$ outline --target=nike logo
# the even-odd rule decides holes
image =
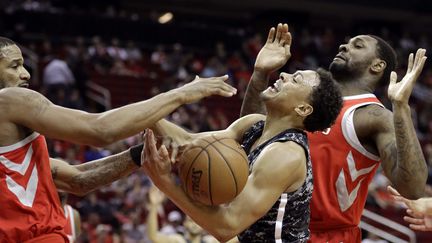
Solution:
[[[350,207],[351,207],[357,196],[358,191],[363,180],[362,178],[356,186],[350,193],[348,192],[347,183],[343,169],[341,169],[338,178],[336,182],[337,194],[339,205],[342,212],[346,211]],[[349,173],[349,180],[352,182],[356,180],[359,176],[364,175],[368,173],[374,169],[376,165],[365,168],[358,170],[356,168],[354,159],[351,150],[346,159],[348,165]]]
[[[36,165],[33,165],[32,172],[29,180],[25,188],[20,185],[8,175],[6,177],[6,181],[8,189],[15,195],[16,195],[19,201],[24,205],[28,207],[32,207],[36,192],[38,183],[38,174]],[[32,145],[30,146],[24,158],[22,163],[16,163],[8,159],[3,156],[0,156],[0,162],[8,169],[23,175],[28,171],[31,160],[33,153]]]

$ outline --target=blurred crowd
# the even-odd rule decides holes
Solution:
[[[98,36],[76,36],[63,39],[58,37],[42,35],[39,39],[22,37],[18,39],[26,50],[24,55],[37,54],[38,65],[29,68],[35,73],[33,87],[43,93],[53,102],[63,106],[95,112],[102,111],[106,108],[97,105],[87,97],[87,83],[96,79],[101,80],[108,77],[114,77],[120,84],[124,78],[131,78],[139,82],[143,80],[155,80],[151,89],[146,91],[147,96],[140,99],[145,99],[193,80],[196,74],[203,77],[229,75],[229,82],[238,89],[238,103],[240,103],[252,73],[255,58],[266,39],[265,30],[245,31],[245,35],[234,44],[223,40],[215,41],[211,48],[198,48],[176,41],[166,44],[153,44],[145,43],[140,40],[124,39],[117,37],[105,38]],[[146,232],[146,224],[148,193],[151,183],[141,170],[129,176],[82,198],[70,196],[69,203],[79,210],[82,218],[83,232],[78,242],[149,242]],[[342,33],[333,28],[316,29],[311,26],[289,26],[293,36],[292,57],[283,71],[292,72],[298,69],[314,69],[320,67],[327,67],[337,52],[339,45],[349,38],[348,33]],[[429,167],[432,174],[432,73],[431,64],[427,63],[414,89],[410,103],[412,108],[412,117]],[[181,107],[167,118],[194,132],[223,129],[232,121],[232,114],[239,114],[239,110],[231,110],[221,105],[220,108],[208,107],[202,102]],[[72,164],[79,164],[125,150],[141,141],[138,135],[103,148],[80,146],[56,140],[48,140],[51,156],[62,158]],[[397,52],[399,64],[398,76],[403,77],[409,53],[421,47],[431,51],[431,36],[412,34],[407,30],[400,30],[396,33],[383,27],[374,33],[390,42]],[[389,182],[379,171],[370,188],[369,206],[377,208],[394,208],[396,213],[402,207],[391,200],[385,189]],[[160,225],[165,233],[183,233],[182,222],[185,216],[171,203],[167,200],[159,211]],[[10,5],[7,11],[60,11],[50,5],[50,1],[28,1],[21,1],[21,5]],[[386,96],[386,83],[375,92],[379,99],[391,110],[391,105]],[[369,28],[360,29],[359,33],[369,33]],[[428,186],[427,193],[432,197],[432,188]],[[202,41],[206,41],[205,36],[201,36]],[[123,104],[113,104],[114,107]]]

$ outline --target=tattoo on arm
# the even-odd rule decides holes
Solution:
[[[84,192],[86,193],[113,182],[130,173],[136,170],[137,168],[136,164],[130,159],[129,150],[124,152],[116,155],[111,156],[95,161],[84,164],[77,168],[82,172],[72,178],[71,183],[73,184],[73,188],[75,188],[80,192]]]
[[[51,168],[51,172],[53,180],[55,180],[57,178],[58,172],[58,166],[55,166]]]
[[[411,118],[411,114],[409,109],[394,110],[393,115],[383,109],[375,109],[368,113],[372,116],[375,116],[375,119],[379,121],[379,133],[384,134],[383,138],[388,141],[381,141],[382,146],[380,150],[381,158],[384,164],[382,164],[387,176],[402,195],[411,198],[417,198],[423,195],[423,188],[426,182],[427,176],[427,169],[424,157]]]

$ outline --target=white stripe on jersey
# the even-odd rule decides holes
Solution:
[[[282,239],[281,238],[283,222],[282,222],[284,217],[286,204],[287,204],[287,195],[288,194],[284,193],[281,196],[278,211],[277,217],[275,225],[275,239],[276,243],[282,243]]]

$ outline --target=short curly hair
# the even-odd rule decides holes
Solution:
[[[0,36],[0,58],[4,57],[3,56],[1,50],[3,48],[11,45],[15,45],[16,43],[13,41],[7,38],[3,37]]]
[[[313,88],[310,97],[311,105],[313,108],[313,112],[303,120],[304,129],[310,132],[322,131],[328,128],[333,125],[342,107],[343,103],[341,92],[336,82],[332,77],[331,73],[321,68],[316,71],[318,73],[320,81],[319,85]]]

